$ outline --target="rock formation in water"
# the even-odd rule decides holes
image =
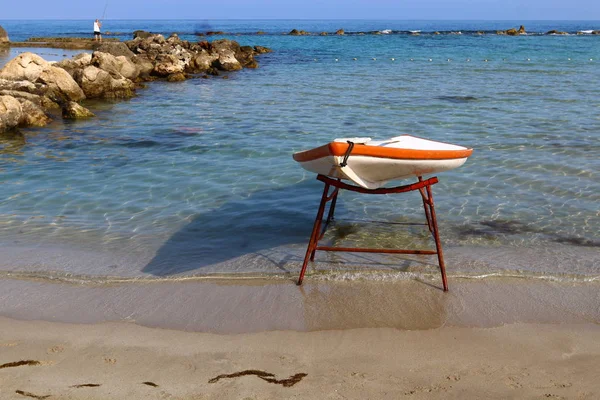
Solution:
[[[44,126],[59,112],[66,119],[93,117],[91,112],[77,103],[85,99],[123,99],[133,97],[142,82],[162,79],[173,82],[189,79],[196,74],[216,75],[220,73],[258,67],[254,56],[272,51],[264,47],[241,46],[235,41],[223,39],[210,42],[204,41],[192,43],[181,39],[174,33],[166,39],[163,35],[136,30],[133,40],[125,42],[106,42],[98,46],[92,54],[85,53],[57,62],[49,62],[34,53],[23,53],[8,62],[0,72],[0,133],[22,126]]]

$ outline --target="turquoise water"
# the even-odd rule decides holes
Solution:
[[[327,21],[106,21],[104,27],[126,40],[135,28],[165,33],[178,32],[190,41],[198,30],[221,30],[242,44],[270,46],[275,52],[259,57],[260,69],[229,74],[229,79],[190,80],[179,83],[154,82],[128,102],[86,104],[98,115],[94,120],[73,122],[56,121],[42,129],[22,129],[23,135],[0,136],[0,239],[3,255],[0,266],[4,273],[52,276],[147,278],[165,279],[212,274],[264,274],[286,277],[299,269],[322,189],[321,184],[291,160],[292,152],[321,145],[336,137],[363,136],[386,138],[405,133],[475,148],[464,167],[438,175],[440,183],[432,187],[450,276],[508,275],[593,280],[600,276],[600,98],[600,35],[575,35],[576,31],[600,28],[600,22],[525,22],[527,31],[541,33],[551,29],[566,30],[573,35],[506,37],[472,32],[518,27],[521,22]],[[431,246],[422,227],[366,224],[363,220],[403,222],[423,220],[419,195],[365,196],[343,193],[337,211],[339,220],[326,237],[337,244],[406,247]],[[326,279],[410,277],[437,273],[435,259],[318,253],[316,266]],[[0,21],[14,41],[32,36],[81,36],[87,32],[88,21]],[[281,34],[294,28],[318,32],[343,28],[348,32],[394,30],[394,34],[296,37]],[[46,59],[59,59],[73,52],[40,48]],[[0,64],[25,49],[16,48],[0,55]],[[420,36],[409,35],[409,30],[423,30]]]

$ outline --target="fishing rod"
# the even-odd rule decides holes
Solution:
[[[103,21],[105,18],[107,8],[108,4],[108,0],[105,5],[101,20]]]

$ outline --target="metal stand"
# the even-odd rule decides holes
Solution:
[[[323,175],[318,175],[317,179],[324,182],[325,186],[302,267],[297,284],[301,286],[309,260],[314,261],[316,250],[327,251],[356,252],[375,253],[437,255],[442,278],[443,290],[448,291],[444,260],[438,229],[431,186],[438,182],[437,176],[424,180],[420,176],[418,182],[412,184],[390,188],[368,189],[343,183],[338,179],[333,179]],[[387,194],[408,192],[418,190],[421,195],[428,227],[435,241],[436,251],[429,250],[380,249],[319,246],[318,242],[322,239],[329,224],[333,219],[338,195],[340,189],[367,194]],[[331,201],[325,224],[322,224],[326,204]],[[329,194],[330,187],[336,188]]]

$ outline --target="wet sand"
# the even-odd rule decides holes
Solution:
[[[524,279],[452,280],[449,294],[437,289],[436,282],[403,281],[392,283],[368,282],[308,282],[301,288],[289,281],[271,282],[255,280],[202,282],[136,283],[87,286],[5,278],[0,283],[0,399],[48,398],[73,399],[263,399],[267,398],[334,399],[563,398],[596,399],[600,394],[597,372],[600,361],[600,284],[535,281]]]

